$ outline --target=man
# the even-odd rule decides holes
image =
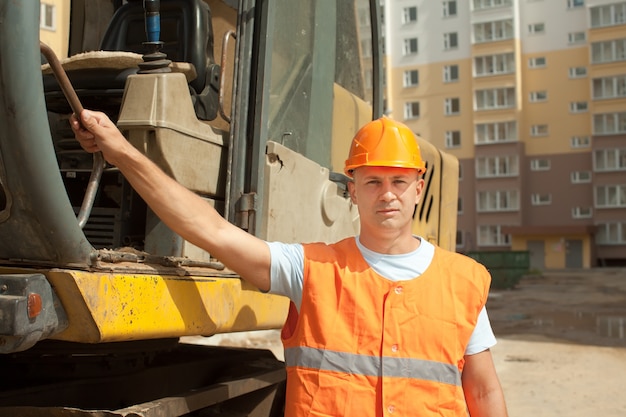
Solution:
[[[192,243],[203,248],[260,290],[286,295],[292,300],[288,318],[282,333],[287,371],[286,416],[391,416],[395,415],[440,416],[506,416],[506,407],[489,348],[496,343],[484,309],[491,279],[485,268],[467,257],[443,250],[413,235],[411,231],[412,213],[422,194],[424,165],[413,133],[405,126],[384,117],[365,125],[354,138],[344,171],[354,179],[349,184],[350,197],[360,211],[360,234],[331,245],[267,243],[227,222],[207,203],[169,177],[128,142],[105,114],[83,111],[80,122],[72,117],[71,126],[84,149],[89,152],[101,151],[108,162],[116,166],[157,215],[173,230]]]

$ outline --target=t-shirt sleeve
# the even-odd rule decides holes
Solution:
[[[271,255],[271,274],[270,293],[286,296],[294,303],[299,310],[302,298],[303,282],[304,256],[304,247],[300,244],[287,244],[280,242],[268,242]]]
[[[477,354],[493,347],[497,342],[489,320],[486,308],[484,306],[479,315],[476,325],[472,334],[465,353],[467,355]]]

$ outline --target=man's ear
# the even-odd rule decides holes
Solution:
[[[425,183],[425,182],[423,178],[419,178],[416,184],[416,198],[415,202],[416,206],[420,202],[422,195]]]
[[[352,203],[356,205],[357,203],[355,187],[353,180],[347,182],[348,190],[350,197]]]

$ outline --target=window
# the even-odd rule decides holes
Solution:
[[[626,222],[613,222],[609,223],[599,224],[597,230],[596,235],[596,239],[597,243],[605,245],[611,245],[616,244],[621,245],[626,243]]]
[[[581,102],[570,102],[570,112],[573,113],[577,113],[586,112],[588,109],[588,104],[585,100]]]
[[[593,119],[593,134],[602,135],[626,133],[626,111],[621,113],[614,113],[594,114]]]
[[[420,114],[420,103],[418,102],[407,102],[404,106],[404,118],[407,119],[411,119],[418,118]]]
[[[593,99],[604,99],[626,97],[626,75],[620,75],[611,77],[597,78],[592,80]]]
[[[458,35],[455,31],[450,33],[445,33],[444,36],[444,49],[446,50],[458,48]]]
[[[509,19],[505,20],[480,23],[473,24],[473,34],[475,43],[489,42],[508,39],[512,39],[514,34],[513,29],[513,19]]]
[[[587,68],[585,67],[570,67],[569,70],[569,78],[579,78],[586,77],[587,75]]]
[[[445,140],[446,148],[457,148],[461,146],[461,132],[459,131],[446,131],[445,136]]]
[[[476,174],[477,178],[513,177],[519,175],[519,160],[517,156],[513,155],[507,156],[498,156],[480,157],[476,158]]]
[[[600,42],[595,42],[591,44],[591,59],[593,64],[605,63],[607,62],[622,61],[626,60],[626,39],[619,39]]]
[[[541,194],[533,193],[531,196],[531,204],[534,205],[550,205],[551,203],[551,195],[549,194]]]
[[[404,87],[414,87],[418,85],[419,83],[419,74],[418,70],[407,70],[409,71],[404,71],[403,84]]]
[[[512,5],[512,0],[473,0],[473,9],[478,10]]]
[[[570,144],[571,148],[586,148],[590,147],[591,141],[589,136],[575,136],[570,138]]]
[[[568,8],[576,8],[583,7],[584,5],[584,0],[568,0]]]
[[[464,234],[462,230],[457,230],[456,233],[456,246],[457,248],[461,248],[464,247],[464,238],[463,240]]]
[[[487,110],[494,109],[511,108],[515,106],[515,89],[511,87],[509,88],[505,88],[481,90],[477,90],[475,93],[476,110]]]
[[[477,210],[480,212],[489,212],[512,211],[519,210],[519,200],[518,196],[519,194],[517,190],[499,190],[495,191],[479,191],[477,198]]]
[[[501,122],[481,124],[476,124],[476,144],[482,144],[502,142],[517,141],[517,125],[515,121],[509,121],[507,122]]]
[[[532,171],[543,171],[550,170],[551,164],[549,159],[532,159],[530,165]]]
[[[572,218],[576,219],[587,218],[591,218],[592,216],[592,208],[590,207],[573,207],[572,210]]]
[[[541,125],[532,125],[531,128],[531,136],[535,137],[540,136],[547,136],[548,134],[548,125],[544,124],[539,124]]]
[[[546,89],[541,91],[530,92],[530,101],[533,102],[537,102],[546,101],[547,99],[547,93]]]
[[[446,0],[448,1],[443,1],[443,16],[446,17],[456,16],[457,14],[457,1],[455,0]]]
[[[417,21],[417,8],[418,7],[415,6],[411,7],[407,7],[403,8],[402,23],[405,24],[412,23]]]
[[[575,44],[582,43],[586,42],[586,33],[584,32],[573,32],[568,34],[568,42],[571,44]]]
[[[591,182],[592,176],[591,172],[589,171],[575,171],[571,172],[571,182],[574,184],[583,183],[587,183]]]
[[[618,3],[594,7],[590,7],[591,19],[591,27],[594,28],[622,24],[626,23],[626,1],[621,3]]]
[[[618,185],[601,185],[595,187],[595,207],[600,208],[613,208],[626,207],[626,184],[622,184]]]
[[[477,242],[479,246],[510,246],[510,235],[501,233],[501,226],[497,225],[480,225],[478,228],[477,238]]]
[[[418,39],[416,38],[410,38],[408,39],[404,39],[403,48],[403,54],[404,56],[416,54],[418,53]]]
[[[458,81],[459,79],[459,69],[458,65],[448,65],[443,67],[443,81],[446,82],[451,82]]]
[[[546,65],[546,58],[544,57],[535,57],[529,59],[529,67],[532,68],[538,68],[545,67]]]
[[[42,3],[40,5],[40,28],[43,29],[52,31],[56,30],[56,26],[55,22],[56,18],[56,7],[53,5]]]
[[[531,34],[540,34],[545,32],[545,24],[543,23],[535,23],[533,24],[529,24],[528,27],[528,33]]]
[[[513,53],[506,53],[504,54],[492,55],[476,57],[474,59],[474,76],[481,76],[512,73],[515,71],[515,59]]]
[[[594,171],[622,171],[626,170],[626,148],[622,149],[599,149],[594,151],[593,160]]]
[[[460,99],[458,98],[446,98],[444,102],[444,111],[445,115],[456,115],[460,113]]]

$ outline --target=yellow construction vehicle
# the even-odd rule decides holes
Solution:
[[[379,0],[336,1],[332,0],[67,0],[71,11],[66,29],[69,34],[69,57],[60,60],[39,38],[40,1],[0,0],[0,370],[0,416],[135,416],[282,415],[284,367],[269,351],[181,344],[180,337],[280,328],[286,316],[288,300],[253,289],[211,255],[179,238],[156,217],[114,166],[106,165],[100,155],[83,152],[68,125],[69,116],[83,108],[105,111],[130,141],[178,181],[212,203],[230,222],[264,239],[286,241],[332,241],[358,232],[357,212],[346,196],[346,178],[341,172],[351,138],[362,124],[382,115],[382,41]],[[415,232],[447,248],[454,248],[458,167],[456,161],[422,140],[421,149],[428,163],[426,195],[416,214]]]

